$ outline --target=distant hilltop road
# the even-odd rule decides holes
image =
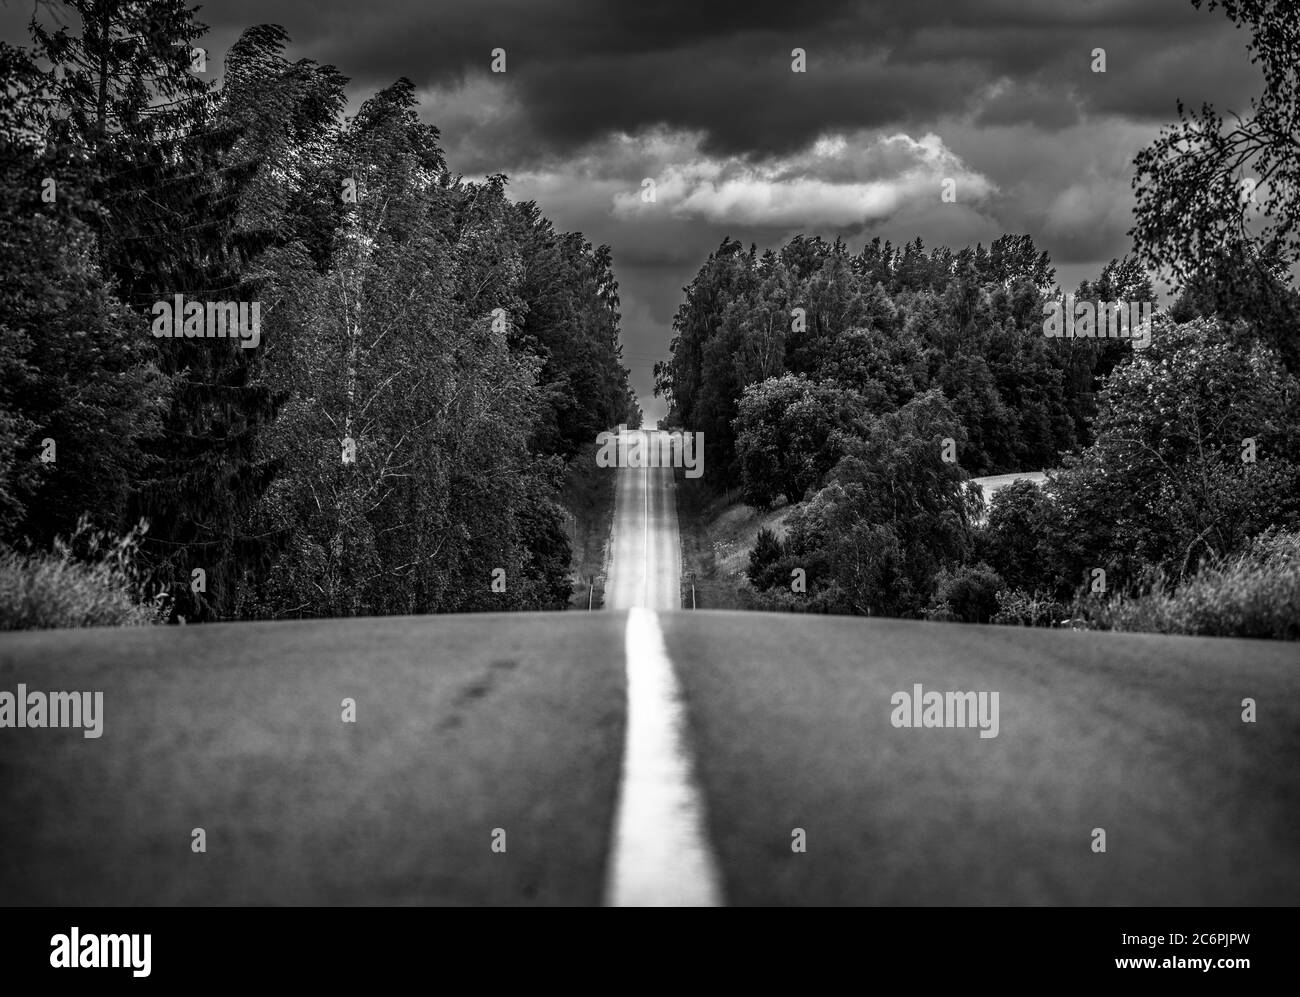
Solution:
[[[997,492],[1017,481],[1031,481],[1036,485],[1040,486],[1046,481],[1047,471],[1031,471],[979,477],[969,479],[968,484],[978,484],[982,489],[985,502],[985,519],[987,515],[987,510]]]
[[[1017,481],[1028,480],[1039,486],[1046,481],[1047,471],[1031,471],[970,478],[970,482],[981,485],[986,502],[991,501],[993,495],[1005,487]]]
[[[625,467],[618,470],[610,565],[605,591],[606,609],[626,609],[637,607],[658,610],[677,610],[681,604],[680,542],[676,509],[674,469],[670,467]],[[660,430],[639,430],[645,452],[661,454],[657,442]]]

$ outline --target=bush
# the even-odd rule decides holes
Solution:
[[[1055,627],[1070,615],[1062,603],[1037,591],[1031,594],[1022,589],[1002,589],[997,594],[998,609],[991,619],[990,623],[1040,627]]]
[[[749,555],[747,575],[754,587],[761,590],[771,588],[782,583],[782,579],[774,569],[779,569],[779,563],[785,555],[784,545],[771,528],[763,527],[758,534],[754,545]]]
[[[1177,586],[1167,587],[1158,580],[1140,595],[1121,593],[1092,611],[1092,622],[1101,629],[1192,635],[1246,637],[1292,640],[1300,639],[1300,532],[1267,532],[1256,538],[1244,552],[1211,564]]]
[[[812,614],[834,614],[843,612],[843,600],[837,586],[833,585],[820,588],[808,594],[791,592],[788,588],[775,587],[762,591],[741,591],[741,601],[744,609],[750,611],[799,613]]]
[[[960,618],[953,610],[948,602],[944,601],[936,604],[932,603],[923,613],[924,619],[936,622],[962,622]]]
[[[145,625],[165,621],[168,609],[164,595],[150,602],[141,598],[135,560],[146,526],[142,524],[121,537],[91,529],[83,517],[69,542],[57,537],[52,552],[22,553],[8,548],[0,549],[0,630],[47,629],[69,627]]]
[[[974,566],[964,565],[953,571],[941,570],[936,577],[936,589],[927,618],[935,620],[954,620],[970,623],[988,623],[1000,609],[998,595],[1006,586],[998,573],[983,562]]]

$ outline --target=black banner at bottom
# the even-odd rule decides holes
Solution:
[[[108,908],[0,909],[0,954],[6,983],[147,987],[257,983],[339,986],[420,980],[462,986],[465,979],[496,985],[517,975],[537,985],[623,964],[635,968],[635,982],[680,985],[689,974],[707,979],[721,974],[732,985],[753,973],[766,985],[803,985],[848,976],[862,985],[909,979],[920,985],[948,981],[968,984],[1135,977],[1148,984],[1162,977],[1176,987],[1199,980],[1234,989],[1294,977],[1293,909],[857,909],[801,922],[785,917],[711,925],[654,923],[608,917],[602,922],[504,923],[460,909],[262,908],[176,909]]]

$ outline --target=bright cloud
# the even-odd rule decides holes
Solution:
[[[672,152],[683,158],[664,158],[647,176],[655,181],[655,202],[644,201],[640,186],[620,192],[613,197],[613,215],[626,221],[666,211],[675,218],[743,226],[848,228],[888,218],[914,205],[939,203],[944,179],[953,179],[958,203],[969,205],[981,202],[996,190],[990,179],[969,168],[933,133],[916,139],[903,135],[832,134],[819,137],[805,152],[753,163],[739,158],[715,158],[665,141],[662,135],[646,139],[649,162]],[[623,135],[623,144],[636,141]]]

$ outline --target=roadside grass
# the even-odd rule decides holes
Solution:
[[[786,520],[795,506],[785,505],[763,512],[738,501],[739,491],[733,490],[721,495],[708,491],[698,479],[689,479],[679,472],[676,479],[677,507],[682,547],[683,583],[683,607],[691,608],[691,583],[695,589],[695,609],[753,609],[756,594],[746,575],[748,556],[761,529],[768,528],[784,539]]]
[[[1038,594],[1006,589],[998,594],[997,624],[1068,629],[1094,629],[1181,635],[1300,640],[1300,533],[1271,532],[1257,539],[1247,551],[1216,560],[1181,582],[1158,577],[1104,599],[1085,594],[1063,603]],[[747,578],[748,557],[764,527],[784,540],[787,520],[796,506],[785,505],[762,512],[739,501],[737,489],[720,495],[704,488],[699,481],[677,476],[678,511],[682,537],[683,607],[691,608],[692,583],[696,609],[802,612],[808,608],[803,600],[783,590],[757,591]],[[988,496],[1017,480],[1044,481],[1045,472],[1028,472],[976,479]]]
[[[1104,603],[1084,602],[1082,610],[1091,625],[1101,629],[1194,635],[1300,640],[1300,533],[1270,533],[1257,538],[1247,550],[1203,567],[1199,572],[1175,586],[1158,579],[1139,594],[1120,593]]]
[[[26,633],[0,636],[0,689],[104,691],[102,737],[88,740],[77,730],[7,730],[0,766],[0,905],[598,905],[621,760],[624,715],[623,616],[552,613],[358,619]],[[341,722],[343,699],[356,699],[356,723]],[[191,831],[206,831],[206,853],[191,851]],[[505,830],[506,852],[491,851],[494,828]]]
[[[562,496],[563,504],[570,514],[567,527],[573,554],[572,570],[574,586],[567,608],[584,610],[602,608],[607,570],[608,549],[615,507],[616,468],[597,468],[595,457],[598,447],[594,444],[573,459],[566,473]]]
[[[57,538],[51,551],[22,552],[0,547],[0,630],[32,630],[100,626],[141,626],[164,621],[168,613],[165,600],[145,601],[140,594],[135,564],[139,543],[146,529],[143,525],[120,537],[94,528],[83,517],[70,539]]]

